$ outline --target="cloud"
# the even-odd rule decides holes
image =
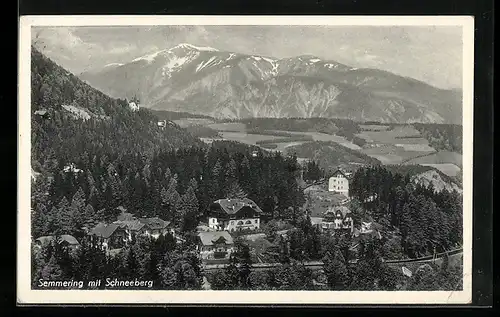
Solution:
[[[440,87],[461,87],[462,79],[462,32],[460,27],[419,27],[415,26],[395,27],[353,26],[224,26],[179,25],[173,26],[88,27],[77,27],[37,28],[34,33],[34,40],[44,53],[75,74],[90,68],[97,68],[113,62],[125,63],[137,57],[172,47],[184,42],[202,46],[210,46],[223,50],[282,58],[305,54],[309,54],[355,67],[375,67],[388,71],[426,81]]]

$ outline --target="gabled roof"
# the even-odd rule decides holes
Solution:
[[[220,206],[223,211],[227,214],[232,215],[230,214],[235,214],[243,208],[247,207],[251,208],[258,213],[262,213],[262,211],[257,205],[255,202],[247,198],[243,198],[245,199],[220,199],[214,202],[214,204],[216,204]]]
[[[104,238],[108,238],[119,228],[125,228],[121,225],[116,223],[112,223],[108,225],[104,223],[99,223],[99,224],[95,226],[92,230],[90,234],[93,235]]]
[[[323,219],[324,218],[318,217],[310,217],[311,224],[314,225],[318,225],[322,223]]]
[[[45,115],[49,112],[46,110],[38,110],[34,112],[36,113],[34,114],[41,115]]]
[[[352,212],[345,206],[337,206],[335,207],[330,207],[325,213],[325,215],[330,214],[337,215],[337,213],[341,213],[342,214],[342,218],[344,218]]]
[[[124,213],[128,210],[123,206],[120,206],[116,207],[116,209],[122,212],[123,213]]]
[[[217,231],[215,232],[200,232],[199,231],[198,236],[200,239],[202,244],[206,246],[211,246],[215,244],[215,243],[219,243],[223,242],[226,244],[234,244],[233,239],[229,232],[225,231]]]
[[[170,224],[170,222],[163,220],[157,217],[153,217],[151,218],[141,218],[140,217],[139,222],[145,225],[151,229],[151,230],[155,230],[164,229]]]
[[[346,178],[347,178],[347,176],[342,170],[338,169],[332,174],[331,178],[332,177],[334,177],[340,175]]]
[[[79,245],[79,243],[77,240],[77,239],[70,235],[61,235],[59,240],[58,243],[62,243],[65,242],[71,245]],[[34,241],[37,241],[44,245],[48,244],[53,241],[58,236],[43,236],[38,238]]]

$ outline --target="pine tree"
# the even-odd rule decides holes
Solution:
[[[349,278],[345,260],[341,253],[339,249],[335,249],[333,255],[331,253],[327,254],[324,260],[325,263],[324,268],[325,274],[327,277],[328,284],[331,289],[336,290],[343,290],[347,288],[349,284]]]
[[[73,220],[72,226],[75,230],[80,231],[84,224],[86,219],[85,218],[85,195],[83,190],[80,186],[79,188],[72,198],[71,205],[70,207]]]
[[[247,195],[244,191],[240,186],[238,182],[235,181],[228,185],[228,186],[226,190],[226,194],[225,197],[229,199],[242,199],[247,197]]]
[[[175,224],[176,220],[178,223],[178,218],[176,219],[175,215],[181,198],[176,188],[177,188],[177,182],[175,178],[173,178],[170,182],[169,186],[166,192],[164,198],[164,202],[162,198],[162,202],[167,206],[168,206],[168,213],[166,219],[166,220],[170,220],[174,221]]]
[[[41,277],[43,280],[52,281],[56,281],[61,280],[62,277],[63,279],[63,272],[60,266],[57,262],[57,260],[55,254],[53,254],[43,268],[41,272]]]
[[[181,220],[180,227],[182,231],[188,231],[192,230],[197,227],[198,222],[199,214],[199,208],[198,201],[195,194],[193,187],[188,187],[185,194],[181,198],[178,205],[177,212]]]
[[[72,214],[72,210],[66,197],[63,197],[58,205],[57,210],[57,214],[55,217],[55,235],[69,234],[73,234],[74,230],[74,215]]]

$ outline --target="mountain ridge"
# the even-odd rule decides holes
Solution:
[[[455,90],[448,90],[434,87],[424,82],[377,69],[351,67],[334,61],[322,59],[311,55],[303,55],[280,59],[264,56],[237,53],[183,43],[171,48],[142,56],[122,65],[108,66],[97,72],[84,72],[79,77],[96,88],[116,98],[129,98],[137,95],[145,107],[159,110],[182,111],[222,118],[279,117],[309,117],[322,116],[396,123],[461,123],[461,94]]]

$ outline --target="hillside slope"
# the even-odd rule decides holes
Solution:
[[[283,59],[221,51],[213,48],[202,48],[187,44],[180,45],[132,60],[128,63],[106,67],[100,71],[82,73],[80,77],[95,87],[115,97],[130,98],[137,95],[148,108],[188,112],[212,116],[218,118],[283,117],[333,117],[354,119],[360,121],[373,120],[383,122],[414,122],[461,123],[461,96],[459,92],[439,89],[419,81],[376,69],[358,69],[312,56],[301,56]]]
[[[336,169],[341,166],[345,166],[349,165],[353,166],[370,165],[378,165],[382,163],[378,160],[370,157],[360,152],[343,146],[335,142],[317,141],[301,143],[300,145],[291,146],[286,149],[287,154],[295,154],[297,157],[310,159],[318,162],[321,168],[327,171]]]

